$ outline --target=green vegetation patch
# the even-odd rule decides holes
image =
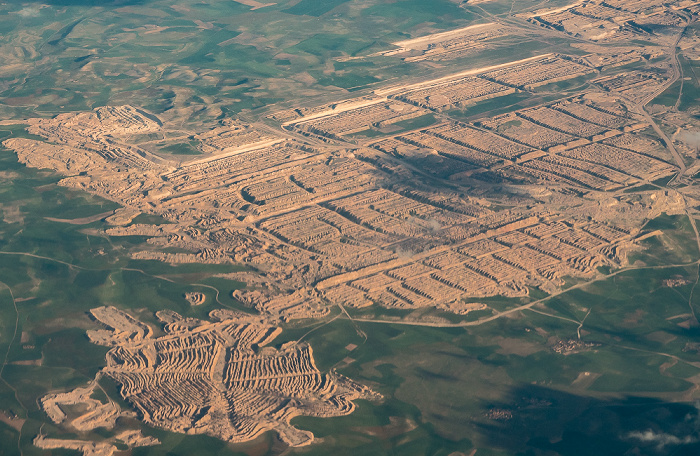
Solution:
[[[681,81],[676,81],[667,89],[652,101],[655,104],[671,107],[675,105],[678,99],[681,88]]]
[[[283,10],[284,12],[295,15],[304,15],[318,17],[326,13],[347,2],[349,0],[303,0],[290,8]]]
[[[187,143],[181,143],[173,144],[160,148],[159,151],[164,153],[178,155],[200,155],[201,153],[197,148],[197,141],[191,141]]]
[[[288,52],[297,52],[301,51],[307,53],[318,56],[337,55],[354,55],[373,43],[359,38],[353,39],[342,35],[327,33],[319,33],[304,40],[287,49]],[[360,66],[353,66],[352,69],[364,68],[365,70],[370,67]],[[338,69],[341,71],[346,71],[346,69]],[[314,74],[322,74],[320,71]]]
[[[699,254],[695,234],[686,215],[671,215],[663,214],[644,225],[644,230],[660,230],[662,234],[648,238],[640,243],[647,249],[641,254],[633,253],[630,257],[631,262],[638,258],[644,261],[659,265],[688,263],[697,259]]]
[[[434,115],[430,114],[427,114],[419,117],[398,122],[392,125],[400,128],[402,131],[406,131],[424,128],[434,124],[437,121]]]
[[[460,8],[456,3],[449,0],[432,0],[428,2],[421,0],[399,0],[391,2],[376,2],[376,4],[363,10],[362,14],[366,16],[381,17],[391,19],[395,23],[410,27],[423,22],[433,21],[438,24],[437,27],[444,29],[456,28],[455,20],[460,19],[472,19],[472,14]],[[443,18],[445,21],[436,21],[437,18]]]
[[[374,76],[367,74],[366,75],[350,73],[345,73],[317,79],[320,85],[340,87],[352,91],[360,90],[370,84],[379,82],[379,79]]]
[[[683,71],[684,82],[681,95],[681,102],[679,106],[679,110],[686,111],[691,108],[697,107],[700,100],[700,60],[691,60],[680,54],[678,58]]]

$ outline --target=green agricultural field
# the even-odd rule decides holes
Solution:
[[[297,3],[292,7],[285,10],[284,11],[290,14],[299,15],[305,15],[318,17],[330,11],[348,1],[349,0],[333,0],[321,2],[313,0],[302,0],[301,2]]]

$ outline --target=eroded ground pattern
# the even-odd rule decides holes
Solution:
[[[107,365],[98,375],[110,376],[119,383],[122,397],[136,409],[140,418],[149,425],[187,434],[205,434],[232,442],[248,441],[268,430],[275,430],[283,441],[292,446],[304,446],[313,440],[312,433],[297,429],[289,424],[290,419],[299,415],[325,417],[346,415],[354,410],[353,398],[378,398],[375,393],[335,373],[322,374],[315,365],[311,347],[304,343],[286,343],[279,350],[264,346],[282,332],[263,318],[227,311],[212,311],[213,323],[184,317],[172,311],[159,311],[157,316],[164,326],[165,335],[154,337],[150,327],[114,307],[100,307],[91,310],[91,315],[107,329],[87,331],[92,343],[113,347],[107,354]],[[89,398],[93,388],[82,388],[70,393],[47,396],[42,402],[43,407],[55,423],[61,423],[65,417],[59,406],[63,404],[97,402]],[[100,426],[109,427],[119,415],[118,405],[110,403],[94,407],[92,412],[73,422],[71,426],[84,430]],[[87,426],[78,426],[87,421]]]

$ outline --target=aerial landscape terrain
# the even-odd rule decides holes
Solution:
[[[700,258],[700,0],[276,0],[24,0],[0,6],[0,454],[37,455],[486,455],[697,455],[700,448]]]

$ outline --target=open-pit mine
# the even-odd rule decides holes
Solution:
[[[211,312],[213,323],[184,317],[170,310],[159,311],[157,316],[164,326],[164,335],[154,338],[152,328],[114,307],[99,307],[91,310],[91,315],[106,329],[90,330],[86,333],[93,343],[112,347],[107,354],[107,366],[97,374],[111,377],[121,385],[121,396],[132,405],[147,424],[175,432],[210,435],[232,443],[253,439],[265,431],[274,430],[284,442],[291,446],[305,446],[313,441],[313,434],[295,428],[288,423],[294,416],[305,415],[322,417],[347,415],[354,410],[353,398],[376,398],[377,394],[335,373],[322,374],[315,365],[311,347],[304,343],[287,343],[279,350],[265,346],[282,332],[263,318],[224,310]],[[65,404],[86,403],[92,405],[90,412],[72,421],[71,425],[79,430],[113,426],[121,411],[113,402],[102,404],[90,397],[97,379],[91,387],[43,398],[42,407],[55,423],[64,422],[65,416],[60,407]],[[37,443],[45,449],[53,441],[40,438]],[[114,450],[106,443],[100,454]],[[63,447],[77,449],[76,445],[68,446],[64,442]],[[147,440],[142,445],[159,443]]]
[[[501,356],[486,367],[494,379],[506,378],[506,356],[532,356],[535,336],[546,340],[548,357],[614,348],[663,357],[664,380],[681,358],[665,352],[678,334],[649,336],[659,346],[632,349],[620,340],[582,341],[592,304],[555,314],[571,303],[562,298],[557,311],[534,305],[631,270],[659,271],[639,258],[650,245],[656,246],[661,263],[688,245],[663,238],[665,229],[681,230],[678,215],[699,248],[698,121],[700,38],[697,1],[582,0],[568,5],[540,3],[525,12],[509,2],[467,1],[456,7],[470,12],[457,28],[441,29],[437,20],[363,44],[354,53],[329,51],[322,61],[292,54],[319,45],[299,39],[275,50],[276,65],[302,70],[293,78],[232,76],[199,93],[191,87],[224,78],[219,70],[199,73],[175,66],[220,59],[231,45],[256,66],[271,58],[248,58],[246,52],[268,52],[279,37],[258,36],[254,26],[241,28],[231,37],[215,22],[194,21],[199,31],[216,30],[211,52],[161,66],[138,81],[187,80],[158,100],[110,96],[50,115],[39,103],[20,120],[1,123],[18,128],[0,138],[26,167],[59,173],[62,189],[112,204],[90,215],[43,217],[49,223],[77,225],[91,250],[90,236],[124,244],[94,247],[95,255],[124,255],[109,274],[91,262],[54,261],[74,274],[95,273],[84,283],[111,283],[86,296],[80,335],[105,363],[88,386],[47,391],[36,401],[54,427],[34,433],[33,444],[39,448],[76,450],[98,456],[159,444],[162,439],[142,434],[134,423],[144,423],[158,431],[214,437],[228,443],[261,442],[270,430],[287,448],[311,444],[315,434],[292,422],[295,417],[340,417],[353,413],[358,398],[380,403],[386,390],[414,387],[402,400],[432,393],[423,381],[450,382],[454,360],[472,359],[472,353],[451,351],[459,335],[426,335],[425,353],[440,345],[435,358],[450,356],[450,371],[422,376],[422,365],[407,373],[398,349],[382,347],[385,360],[368,358],[347,377],[336,372],[354,363],[355,340],[327,342],[339,359],[317,364],[307,336],[345,319],[359,338],[369,341],[359,323],[454,329],[477,326],[525,310],[579,326],[568,335],[542,324],[518,327],[529,342],[515,345],[516,337],[473,336],[469,344],[489,346],[473,359]],[[119,274],[129,273],[183,290],[153,293],[154,299],[180,297],[178,311],[118,303]],[[234,8],[275,17],[309,7],[307,1],[272,3],[237,1]],[[87,73],[95,67],[116,81],[126,76],[108,69],[112,56],[70,56],[72,65]],[[697,326],[690,290],[689,309],[648,318]],[[21,302],[12,297],[17,317],[14,334],[27,352],[36,348],[30,334],[22,332]],[[505,422],[530,406],[509,408],[489,402],[487,417]],[[679,273],[657,286],[670,294],[698,282]],[[432,412],[436,401],[426,399],[411,419],[450,416],[454,412]],[[586,370],[564,387],[589,386],[606,375]],[[150,24],[125,30],[145,40],[167,29]],[[207,278],[202,266],[230,266],[232,270]],[[682,382],[696,377],[697,362],[685,363]],[[23,220],[19,207],[1,209],[4,219]],[[412,348],[398,329],[384,339]],[[121,400],[111,400],[102,380],[115,383]],[[95,429],[118,429],[119,435],[101,439],[94,437]],[[79,434],[75,439],[53,438],[53,428]],[[622,326],[631,328],[643,315],[629,312]],[[530,372],[520,364],[507,374],[524,379]],[[27,261],[56,260],[35,249]],[[41,356],[15,365],[41,367],[44,351]],[[674,260],[673,268],[697,267],[698,262]],[[22,426],[11,413],[1,412],[5,423]],[[234,107],[255,95],[261,98],[247,108]],[[42,279],[32,273],[27,279],[37,290]],[[0,236],[3,248],[17,232]],[[53,336],[47,323],[40,342]],[[376,70],[382,77],[352,75]],[[144,265],[172,268],[162,274]],[[418,425],[410,420],[400,425],[412,431]],[[53,197],[48,184],[34,187]],[[283,330],[291,338],[275,345]],[[551,385],[528,378],[522,384]],[[235,282],[223,294],[217,286]],[[610,380],[600,391],[615,391]],[[380,426],[398,426],[395,417]]]
[[[132,223],[107,229],[107,235],[151,235],[150,244],[188,249],[192,254],[165,253],[157,249],[134,253],[135,258],[179,262],[242,262],[258,272],[256,287],[236,291],[236,298],[266,315],[283,320],[324,316],[334,304],[361,307],[374,304],[401,309],[431,308],[462,314],[479,307],[467,298],[526,295],[530,286],[552,291],[563,283],[563,277],[593,277],[598,266],[624,266],[627,253],[643,232],[641,222],[652,213],[681,209],[684,200],[677,192],[659,188],[640,199],[625,190],[672,176],[680,170],[658,139],[649,134],[650,124],[627,105],[621,95],[596,92],[466,123],[444,117],[428,127],[371,140],[352,135],[373,128],[384,129],[449,105],[484,96],[484,90],[495,90],[493,96],[558,79],[596,71],[588,65],[558,56],[544,56],[453,81],[427,82],[417,87],[347,104],[348,109],[329,109],[286,123],[280,131],[229,121],[197,135],[203,155],[177,164],[130,143],[132,135],[164,131],[163,123],[154,115],[132,106],[101,108],[91,112],[62,115],[52,119],[31,119],[28,131],[48,140],[11,139],[4,142],[29,166],[49,167],[67,175],[61,185],[83,189],[118,202],[130,211],[160,215],[173,223],[156,228]],[[485,189],[506,185],[541,193],[533,204],[499,209],[483,197]],[[483,89],[478,80],[496,88]]]

